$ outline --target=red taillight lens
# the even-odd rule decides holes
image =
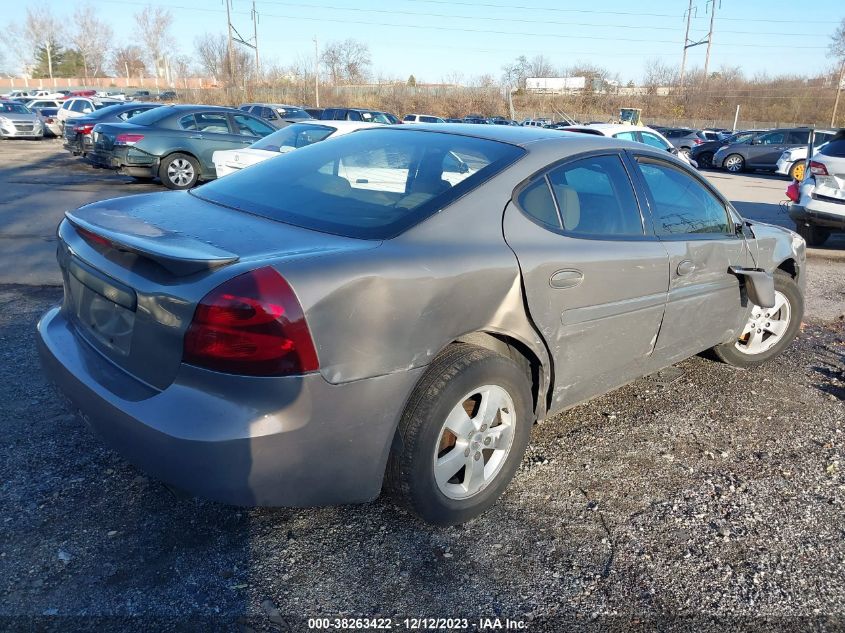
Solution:
[[[73,128],[75,132],[82,135],[86,135],[91,133],[95,125],[91,124],[90,125],[86,124],[87,125],[78,125]]]
[[[271,268],[262,268],[231,279],[210,292],[198,305],[185,337],[183,360],[187,363],[218,371],[245,375],[272,376],[295,374],[316,371],[319,367],[316,351],[301,307],[293,291],[284,278]]]
[[[696,138],[694,140],[693,138],[695,146],[696,145],[699,145],[703,143],[704,141],[700,139]]]
[[[796,203],[800,200],[800,195],[799,184],[794,181],[787,187],[786,192],[787,198],[792,202]]]
[[[810,161],[809,166],[810,172],[815,175],[822,175],[826,176],[829,175],[827,171],[826,166],[822,163],[814,161]]]
[[[80,236],[88,242],[94,245],[112,247],[112,242],[104,237],[80,227],[75,227],[75,229]]]
[[[124,133],[116,136],[114,143],[116,145],[133,145],[144,138],[144,135],[140,134],[128,133]]]

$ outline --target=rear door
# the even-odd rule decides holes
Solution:
[[[780,156],[786,148],[788,130],[776,130],[760,136],[753,140],[747,147],[747,166],[753,168],[767,168],[774,169]]]
[[[610,389],[644,373],[659,332],[669,282],[667,253],[644,217],[629,174],[632,168],[623,152],[613,151],[578,156],[535,176],[519,187],[505,211],[504,237],[519,259],[530,314],[547,343],[555,363],[554,409],[570,405]]]
[[[669,292],[663,322],[655,351],[657,358],[667,362],[676,361],[731,339],[744,321],[746,309],[738,278],[729,271],[730,266],[745,266],[747,249],[744,237],[736,235],[733,218],[726,204],[704,180],[681,166],[671,161],[634,153],[638,176],[650,208],[655,231],[668,253]]]
[[[195,156],[199,159],[204,177],[215,173],[212,158],[213,152],[219,150],[239,149],[251,143],[244,143],[245,138],[232,133],[228,113],[218,111],[206,111],[186,115],[179,120],[179,125],[182,130],[186,145]]]

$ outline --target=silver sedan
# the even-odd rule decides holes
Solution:
[[[372,128],[302,148],[190,191],[154,193],[98,202],[68,213],[59,228],[58,258],[64,278],[64,301],[41,318],[38,338],[45,370],[103,438],[131,461],[173,485],[228,503],[301,506],[369,501],[386,488],[427,522],[461,523],[487,510],[503,492],[518,467],[534,422],[711,347],[724,362],[743,367],[758,365],[783,352],[797,334],[803,311],[805,241],[786,229],[745,221],[719,192],[679,159],[643,144],[539,128],[461,125]]]

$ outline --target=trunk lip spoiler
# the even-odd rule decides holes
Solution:
[[[155,227],[162,233],[154,239],[147,237],[113,230],[99,223],[84,218],[73,211],[67,211],[64,216],[71,225],[98,235],[129,251],[148,257],[168,268],[178,270],[199,265],[212,268],[233,263],[239,260],[239,256],[196,238],[171,232]],[[125,220],[140,222],[135,218],[124,215]]]

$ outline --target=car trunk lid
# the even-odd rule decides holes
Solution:
[[[79,335],[119,367],[151,386],[162,390],[172,382],[181,364],[184,336],[200,300],[223,281],[251,269],[273,264],[284,274],[284,262],[300,258],[313,258],[344,250],[370,249],[379,243],[319,233],[209,203],[184,191],[140,195],[98,202],[68,213],[59,230],[58,256],[64,280],[65,294],[63,309]]]

